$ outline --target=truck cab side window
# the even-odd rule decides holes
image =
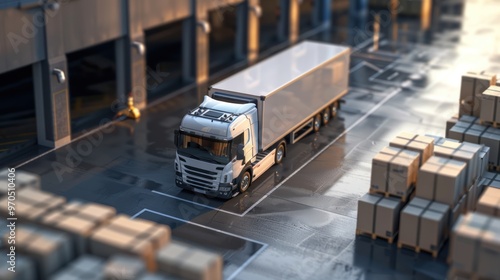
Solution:
[[[240,144],[244,144],[243,139],[244,141],[243,134],[243,133],[237,136],[238,137],[233,138],[231,148],[231,156],[232,158],[236,157],[238,145]]]

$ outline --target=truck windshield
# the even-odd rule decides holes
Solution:
[[[179,136],[178,149],[180,153],[196,159],[222,164],[226,164],[229,162],[230,154],[230,142],[213,139],[180,132]]]

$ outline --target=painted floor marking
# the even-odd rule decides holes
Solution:
[[[154,214],[172,219],[190,224],[196,226],[223,234],[242,239],[250,242],[255,243],[262,245],[262,247],[249,258],[230,275],[227,279],[230,280],[234,279],[240,272],[244,269],[258,256],[269,246],[268,244],[258,241],[245,237],[235,234],[221,230],[203,225],[179,218],[166,214],[145,208],[140,211],[130,218],[134,219],[146,212],[149,212]]]

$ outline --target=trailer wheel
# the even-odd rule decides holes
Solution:
[[[282,162],[285,155],[286,148],[284,140],[283,142],[282,140],[276,149],[275,158],[275,164],[280,164]]]
[[[332,119],[333,119],[337,116],[338,110],[339,105],[338,102],[334,102],[330,107],[331,120]]]
[[[241,177],[240,181],[238,185],[238,189],[240,193],[244,193],[248,188],[251,184],[251,175],[249,171],[245,171]]]
[[[313,120],[313,130],[314,132],[318,132],[320,130],[321,124],[321,115],[319,114],[315,116]]]
[[[327,109],[323,110],[322,115],[322,121],[323,125],[329,124],[328,123],[330,120],[330,110],[331,112],[330,108],[325,108]]]

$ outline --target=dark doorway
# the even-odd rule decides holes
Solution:
[[[0,105],[0,158],[7,156],[25,146],[32,146],[36,144],[37,133],[34,92],[33,71],[31,65],[14,70],[0,75],[0,97],[2,101]]]
[[[85,130],[97,127],[103,120],[112,118],[116,112],[113,109],[115,108],[117,99],[116,86],[116,70],[115,43],[113,41],[67,54],[69,86],[71,125],[72,136],[80,134]]]
[[[303,0],[299,8],[300,13],[299,18],[299,30],[300,34],[302,34],[316,27],[316,25],[314,21],[314,6],[316,1],[319,1],[317,0]]]
[[[210,46],[209,45],[210,51],[210,73],[214,73],[219,71],[242,59],[241,57],[238,57],[237,51],[238,41],[237,43],[238,32],[243,32],[242,28],[238,28],[238,20],[243,20],[237,16],[241,13],[242,4],[238,5],[230,5],[213,10],[209,12],[208,17],[211,28],[211,31],[209,36]]]
[[[184,21],[180,20],[175,22],[163,25],[146,31],[147,63],[146,74],[148,78],[147,83],[148,100],[151,101],[184,86],[188,83],[183,76],[184,67],[183,62],[183,52],[187,50],[183,46],[183,31]]]
[[[282,13],[282,0],[267,0],[260,3],[262,11],[262,15],[260,19],[260,27],[259,32],[260,37],[259,48],[261,52],[266,50],[286,40],[285,31],[283,27],[283,23],[280,23],[284,20]]]

